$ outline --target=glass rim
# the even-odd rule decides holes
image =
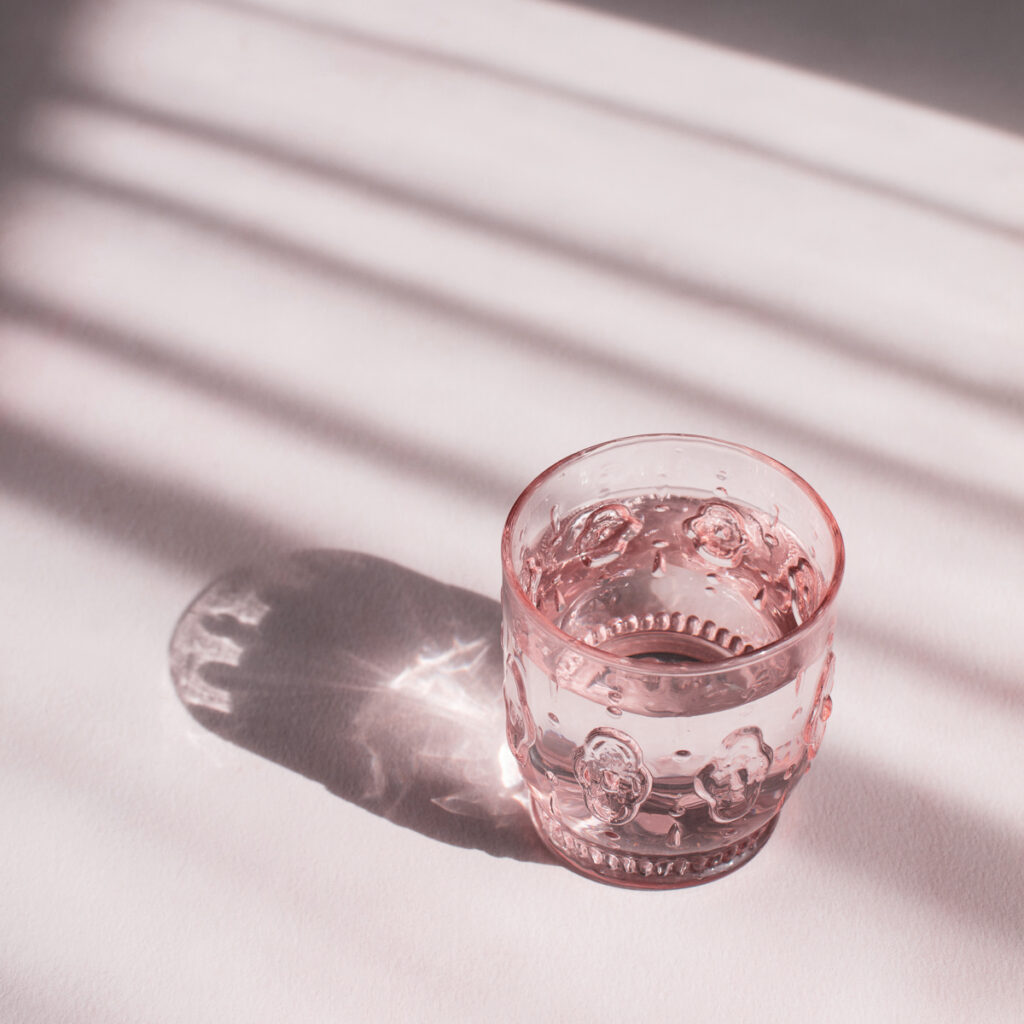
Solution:
[[[835,602],[845,569],[845,547],[840,529],[829,507],[815,489],[802,477],[783,463],[751,447],[705,435],[665,432],[630,435],[588,446],[557,461],[542,471],[526,486],[512,505],[503,527],[501,546],[503,580],[530,621],[552,636],[561,644],[590,660],[621,672],[684,679],[701,677],[711,672],[739,671],[771,658],[796,646],[819,625]],[[626,656],[614,654],[588,644],[564,631],[543,615],[529,599],[512,564],[511,552],[513,523],[527,501],[558,471],[570,464],[601,451],[629,443],[653,441],[698,442],[740,453],[770,467],[798,486],[823,516],[834,548],[835,564],[829,585],[814,611],[793,630],[774,641],[745,654],[690,665],[660,664],[646,666]]]

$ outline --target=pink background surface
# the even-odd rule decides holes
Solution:
[[[1024,943],[1021,627],[1024,574],[1024,140],[998,93],[999,20],[947,67],[906,33],[855,35],[795,16],[765,46],[657,17],[615,17],[590,5],[518,0],[354,3],[323,0],[98,0],[17,8],[5,24],[0,235],[0,763],[0,1018],[15,1022],[609,1020],[1019,1021]],[[438,786],[420,801],[334,785],[307,751],[235,743],[188,715],[169,682],[167,648],[178,615],[223,570],[309,547],[359,551],[402,567],[365,583],[365,607],[403,610],[386,588],[425,575],[422,609],[452,599],[468,626],[493,620],[501,523],[515,495],[543,466],[591,442],[651,430],[714,434],[764,450],[810,479],[836,512],[849,548],[832,716],[822,752],[764,851],[740,872],[704,888],[654,895],[607,889],[542,861],[486,795],[502,764],[481,770],[460,747],[469,790],[447,793],[444,746],[435,749]],[[453,744],[498,725],[462,701],[480,636],[399,618],[352,628],[373,685],[394,695],[411,681]],[[338,738],[342,761],[394,782],[413,769],[386,743],[388,714]],[[316,663],[317,681],[357,686],[360,671]],[[316,713],[285,697],[282,713],[315,730]]]

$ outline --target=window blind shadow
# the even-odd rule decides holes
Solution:
[[[506,353],[517,351],[530,358],[563,364],[580,374],[596,375],[682,403],[696,404],[733,417],[739,425],[756,431],[771,430],[793,441],[826,449],[846,466],[867,472],[890,488],[910,491],[938,504],[960,509],[959,481],[936,468],[861,444],[848,436],[805,424],[794,416],[756,406],[715,385],[679,375],[667,375],[661,368],[646,366],[626,351],[603,351],[571,333],[550,328],[432,286],[381,271],[354,258],[283,237],[280,233],[178,198],[59,165],[52,161],[25,155],[20,163],[23,172],[46,182],[106,202],[169,219],[318,278],[359,289],[472,328],[481,341],[496,344]],[[978,517],[995,522],[1016,524],[1024,513],[1024,502],[997,486],[973,480],[970,484]]]
[[[784,0],[770,4],[747,2],[724,4],[703,0],[683,4],[671,0],[547,0],[572,5],[675,32],[852,83],[1017,133],[1024,133],[1024,63],[1020,55],[1024,29],[1024,6],[999,0],[984,0],[970,5],[909,0],[894,5],[877,0],[855,4],[814,0]]]

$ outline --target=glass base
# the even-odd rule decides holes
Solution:
[[[617,849],[582,840],[565,827],[536,799],[531,799],[531,815],[540,838],[552,852],[574,870],[590,878],[619,887],[649,890],[682,888],[702,884],[730,873],[749,861],[764,846],[778,822],[778,813],[753,833],[716,850],[670,856],[634,856]]]

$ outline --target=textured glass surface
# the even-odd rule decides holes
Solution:
[[[571,457],[542,474],[513,506],[503,538],[503,629],[507,739],[530,792],[532,813],[542,839],[576,869],[611,883],[643,888],[678,887],[716,878],[748,860],[770,835],[781,807],[817,754],[832,707],[834,600],[842,573],[843,544],[831,514],[814,492],[784,466],[747,449],[703,438],[662,435],[614,441]]]

